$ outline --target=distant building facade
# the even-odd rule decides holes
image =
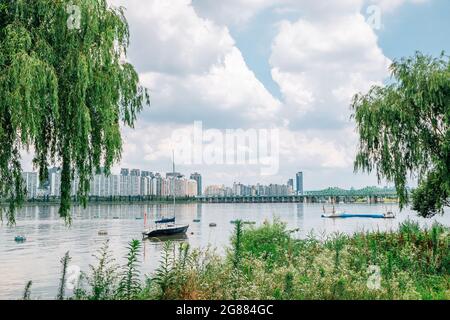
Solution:
[[[174,195],[178,197],[194,197],[198,195],[198,182],[194,179],[188,179],[179,173],[168,173],[165,178],[159,173],[154,173],[150,171],[142,171],[138,169],[121,168],[120,175],[111,174],[107,175],[101,170],[96,174],[94,174],[89,184],[90,188],[89,196],[102,197],[155,196],[164,197]],[[61,172],[60,168],[50,168],[48,181],[40,184],[38,180],[38,174],[33,172],[24,172],[22,176],[27,189],[27,198],[31,199],[48,195],[52,197],[60,197],[61,193]],[[71,184],[71,195],[76,197],[79,187],[79,180],[76,174]]]
[[[133,169],[130,171],[130,175],[133,176],[139,176],[137,177],[141,176],[141,172],[140,169]]]
[[[49,195],[55,197],[59,197],[61,193],[61,170],[58,168],[53,168],[49,170]]]
[[[32,199],[38,197],[38,191],[39,185],[38,174],[34,172],[25,172],[21,174],[26,188],[27,196],[28,199]]]
[[[239,183],[235,182],[232,188],[221,185],[212,185],[208,186],[205,190],[205,196],[243,196],[241,197],[250,196],[283,196],[294,195],[293,191],[291,187],[287,185],[276,184],[264,185],[260,184],[254,185],[246,185]]]
[[[195,180],[197,184],[197,190],[196,195],[201,196],[203,192],[202,191],[202,175],[196,172],[192,174],[191,174],[190,178],[191,180]]]
[[[204,195],[209,196],[222,196],[220,197],[228,196],[232,196],[233,194],[233,189],[229,187],[227,187],[223,185],[210,185],[205,188],[205,192]]]
[[[289,179],[287,182],[287,186],[289,190],[287,191],[291,194],[294,194],[294,179]]]
[[[296,175],[296,191],[297,195],[302,195],[304,194],[303,183],[303,172],[298,172]]]

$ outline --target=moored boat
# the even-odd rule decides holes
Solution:
[[[175,217],[170,217],[172,218],[163,218],[159,220],[156,220],[155,223],[158,224],[171,223],[175,223]]]
[[[391,211],[388,211],[384,213],[350,213],[342,211],[336,211],[335,207],[333,206],[331,213],[327,213],[325,209],[325,207],[323,207],[323,212],[325,213],[320,216],[323,218],[363,218],[382,219],[390,219],[395,218],[395,214]]]
[[[164,217],[160,219],[155,221],[155,227],[150,228],[146,229],[146,214],[143,215],[145,219],[144,224],[145,229],[142,233],[144,238],[151,238],[167,236],[171,236],[185,234],[190,226],[188,225],[175,225],[176,218],[175,209],[176,200],[175,195],[174,184],[172,181],[173,208],[173,217]],[[173,174],[175,174],[175,166],[174,155],[173,158]],[[172,177],[175,179],[175,176]]]
[[[390,218],[382,214],[358,214],[350,213],[342,212],[344,213],[328,214],[323,214],[322,217],[325,218],[380,218],[378,219]]]
[[[167,236],[171,236],[179,234],[185,234],[189,227],[189,225],[181,225],[169,224],[163,227],[150,228],[146,230],[143,231],[143,236],[151,238],[156,237]]]

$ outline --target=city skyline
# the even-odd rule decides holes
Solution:
[[[105,197],[144,196],[157,196],[161,197],[172,196],[172,189],[177,197],[214,196],[240,196],[263,195],[279,196],[286,195],[304,195],[306,191],[313,192],[321,191],[332,188],[339,188],[339,186],[327,186],[320,189],[314,189],[305,190],[303,186],[304,182],[303,171],[298,172],[284,184],[279,181],[273,181],[267,184],[261,183],[251,184],[234,181],[231,186],[223,184],[205,184],[203,189],[203,178],[201,173],[196,172],[186,175],[179,172],[160,172],[131,168],[120,168],[119,174],[105,175],[102,169],[91,178],[89,196]],[[40,183],[37,172],[23,172],[22,176],[27,187],[27,199],[40,198],[47,196],[59,197],[61,180],[59,167],[48,168],[49,179]],[[71,196],[76,196],[78,188],[78,181],[76,177],[71,184]],[[176,179],[174,190],[170,183]],[[352,186],[348,190],[356,189]],[[381,188],[390,188],[386,185]],[[366,188],[371,186],[363,186]]]
[[[112,174],[107,175],[101,170],[94,175],[90,181],[90,185],[89,196],[104,197],[127,197],[150,196],[164,197],[174,195],[178,197],[194,197],[198,195],[198,178],[201,182],[201,175],[197,173],[191,175],[197,175],[197,180],[189,178],[180,173],[166,172],[165,178],[161,173],[138,169],[120,168],[120,175]],[[49,170],[48,180],[44,181],[39,181],[38,172],[23,172],[22,175],[27,191],[27,198],[30,199],[48,197],[60,197],[61,191],[61,168],[52,166]],[[71,196],[76,197],[79,187],[79,181],[76,175],[71,184]]]
[[[350,116],[351,97],[358,92],[367,90],[371,85],[385,83],[389,80],[388,64],[403,56],[410,56],[417,50],[437,56],[442,50],[450,51],[447,32],[450,22],[444,16],[450,9],[450,3],[446,1],[426,0],[419,1],[405,0],[396,1],[374,0],[330,1],[326,6],[312,1],[271,0],[254,2],[240,0],[227,2],[212,7],[206,0],[175,0],[165,4],[161,1],[109,0],[110,4],[125,6],[131,34],[129,61],[135,65],[143,85],[150,88],[152,107],[142,111],[134,130],[123,129],[123,160],[112,169],[117,174],[121,167],[151,167],[160,172],[171,171],[171,151],[178,146],[170,139],[174,130],[188,130],[195,121],[203,121],[204,130],[213,129],[223,132],[228,129],[265,129],[278,128],[280,133],[279,171],[273,176],[262,176],[257,165],[193,165],[177,164],[178,170],[185,172],[202,172],[204,180],[212,184],[232,184],[236,179],[249,184],[285,181],[300,168],[308,178],[306,189],[320,189],[331,185],[345,188],[378,185],[375,174],[354,174],[353,167],[357,137]],[[31,155],[23,155],[24,171],[31,171]],[[368,8],[373,5],[379,9],[379,23]]]

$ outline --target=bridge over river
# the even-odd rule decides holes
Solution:
[[[270,195],[220,196],[210,196],[206,195],[197,197],[197,200],[203,203],[282,203],[286,202],[301,203],[354,203],[352,202],[365,203],[396,202],[398,199],[395,189],[385,188],[368,187],[366,188],[357,190],[353,189],[348,190],[337,188],[330,188],[318,191],[308,191],[301,195]]]

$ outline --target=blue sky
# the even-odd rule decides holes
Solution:
[[[419,5],[412,3],[407,3],[393,13],[389,13],[382,15],[383,28],[375,31],[379,38],[378,42],[384,53],[392,60],[411,55],[416,51],[438,56],[443,50],[450,54],[450,1],[440,0],[434,0]],[[246,27],[232,27],[230,31],[235,40],[237,45],[241,50],[248,65],[255,73],[258,78],[273,95],[282,98],[278,87],[271,77],[271,69],[268,62],[271,52],[270,43],[276,33],[273,25],[277,23],[280,15],[274,15],[270,8],[259,13]],[[290,14],[287,18],[294,21],[298,16]]]
[[[379,32],[379,43],[385,52],[391,59],[411,55],[417,50],[428,54],[439,55],[443,49],[450,55],[450,1],[442,0],[437,0],[424,3],[420,5],[410,4],[405,5],[394,14],[385,15],[384,20],[385,28]]]
[[[204,185],[241,183],[284,183],[298,171],[304,171],[306,191],[334,186],[348,188],[377,184],[375,175],[353,174],[353,164],[358,138],[350,118],[350,101],[354,94],[367,91],[372,85],[381,85],[389,78],[388,67],[392,59],[411,55],[417,50],[436,55],[443,50],[450,52],[450,0],[345,0],[323,1],[296,0],[109,0],[110,4],[124,6],[130,27],[131,43],[127,58],[136,67],[143,85],[150,89],[152,105],[141,113],[135,130],[123,128],[123,160],[114,168],[127,167],[161,172],[170,171],[172,149],[176,150],[178,170],[186,174],[197,171],[203,174]],[[252,142],[243,146],[230,146],[225,143],[227,130],[257,133],[258,143]],[[248,162],[220,163],[229,153],[247,151]],[[202,125],[200,148],[195,147],[195,122]],[[374,28],[373,15],[366,13],[367,6],[374,6],[381,29]],[[272,153],[262,156],[260,141],[267,139]],[[265,173],[268,163],[277,169]],[[259,153],[251,154],[255,147]]]

